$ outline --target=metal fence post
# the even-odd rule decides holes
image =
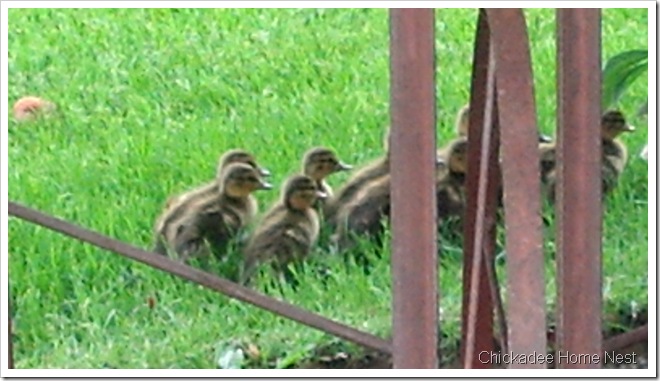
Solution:
[[[602,341],[601,322],[602,300],[601,280],[602,272],[601,249],[602,220],[601,191],[601,154],[601,138],[600,126],[601,112],[601,76],[600,9],[557,9],[558,103],[558,177],[556,206],[557,210],[557,282],[558,286],[557,339],[557,349],[565,353],[589,355],[602,355]],[[599,368],[599,363],[559,361],[557,368]]]
[[[391,139],[397,143],[390,146],[392,189],[391,221],[393,234],[392,241],[393,317],[393,363],[395,368],[437,368],[438,305],[435,176],[436,169],[435,118],[435,65],[434,42],[434,9],[390,9],[391,113]]]

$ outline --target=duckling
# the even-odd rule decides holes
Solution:
[[[336,232],[331,238],[341,251],[349,248],[354,245],[353,235],[365,236],[371,238],[379,238],[382,232],[384,220],[389,219],[391,208],[391,178],[389,173],[374,179],[363,185],[349,202],[340,206],[336,213]]]
[[[459,111],[456,117],[455,127],[456,133],[458,137],[467,137],[469,128],[469,114],[470,108],[469,104],[465,104]]]
[[[218,193],[220,186],[224,169],[229,165],[233,163],[245,163],[257,170],[262,177],[266,177],[270,176],[270,172],[266,169],[258,165],[253,155],[241,149],[233,149],[226,152],[220,157],[216,171],[216,176],[215,180],[184,193],[171,197],[167,200],[163,211],[157,219],[155,224],[154,231],[158,233],[168,224],[172,221],[181,217],[182,213],[188,209],[190,205],[194,200],[203,198]],[[250,194],[251,203],[256,206],[256,202]]]
[[[363,167],[352,175],[342,187],[338,190],[337,194],[326,202],[323,212],[326,223],[332,225],[336,224],[338,210],[344,205],[348,203],[361,189],[371,182],[389,173],[389,144],[390,132],[387,128],[383,141],[385,155],[374,160]]]
[[[444,151],[447,154],[439,159],[447,164],[439,167],[437,176],[436,185],[437,218],[441,220],[451,216],[462,216],[465,206],[466,199],[465,192],[465,182],[467,167],[468,141],[466,137],[460,137],[448,143]]]
[[[166,208],[180,202],[184,202],[188,198],[203,194],[209,194],[218,190],[218,182],[225,167],[232,163],[245,163],[256,169],[262,177],[269,177],[270,173],[267,169],[259,166],[256,161],[253,155],[241,149],[233,149],[224,153],[219,159],[216,171],[216,180],[208,183],[191,191],[169,198],[166,202]]]
[[[358,235],[379,239],[383,232],[384,222],[390,218],[391,208],[391,177],[389,173],[372,181],[359,190],[353,199],[346,204],[341,206],[337,213],[337,227],[332,239],[341,251],[347,249],[354,245],[353,236]],[[443,218],[463,209],[461,204],[457,210],[455,203],[462,202],[461,196],[462,192],[454,190],[453,185],[454,169],[459,169],[458,157],[453,159],[456,163],[448,168],[447,161],[444,157],[438,156],[436,164],[436,187],[436,195],[438,202],[438,216]],[[458,155],[458,148],[449,152],[457,151],[454,155]],[[461,141],[468,141],[464,138],[460,138]]]
[[[627,124],[623,113],[617,110],[610,110],[603,114],[601,119],[602,151],[601,150],[602,160],[601,172],[602,180],[602,195],[603,197],[613,190],[627,162],[628,155],[626,146],[617,138],[621,133],[634,131],[634,127]],[[557,176],[555,162],[556,148],[551,144],[542,147],[541,154],[541,158],[542,180],[546,188],[548,198],[552,204],[555,199],[555,191]]]
[[[331,187],[323,180],[329,175],[337,172],[350,170],[353,166],[341,162],[333,151],[327,148],[321,147],[315,147],[306,152],[303,158],[303,173],[313,179],[317,185],[317,189],[329,197],[333,194]],[[326,199],[319,199],[321,202]]]
[[[325,193],[318,189],[317,182],[309,176],[303,175],[294,175],[288,179],[283,187],[281,198],[265,215],[249,240],[244,252],[244,265],[241,277],[241,283],[246,284],[256,271],[259,265],[270,261],[272,266],[280,275],[286,271],[286,266],[294,261],[298,261],[308,256],[318,237],[320,226],[318,212],[312,207],[317,199],[326,197]]]
[[[189,199],[185,204],[181,204],[173,211],[178,212],[179,218],[168,218],[169,223],[164,225],[158,232],[156,252],[162,254],[167,255],[166,245],[172,248],[184,261],[195,256],[206,257],[209,253],[203,248],[204,241],[208,242],[211,248],[216,249],[223,248],[242,228],[246,227],[256,214],[256,202],[250,196],[253,191],[271,189],[272,185],[264,181],[258,170],[245,163],[231,163],[223,170],[220,182],[220,188],[217,193],[203,194]]]
[[[603,194],[611,192],[616,185],[620,176],[624,169],[628,159],[628,153],[625,144],[616,138],[623,132],[632,132],[636,129],[627,123],[624,115],[621,111],[615,110],[610,110],[605,113],[602,118],[602,126],[603,130],[602,135],[603,164],[602,166]]]

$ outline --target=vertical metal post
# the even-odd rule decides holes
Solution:
[[[601,108],[601,47],[600,30],[601,14],[599,9],[557,9],[558,101],[558,142],[559,146],[557,164],[558,169],[557,200],[557,270],[558,282],[557,349],[565,353],[590,355],[601,354],[602,346],[601,319],[602,303],[601,220],[602,216],[601,197],[601,134],[600,130]],[[598,368],[601,364],[581,362],[558,362],[558,368]]]
[[[499,115],[505,215],[507,264],[507,317],[509,321],[508,350],[516,354],[531,355],[546,352],[546,333],[544,262],[542,244],[538,134],[534,101],[533,80],[529,44],[523,11],[519,9],[487,9],[493,47],[495,53],[497,102]],[[526,364],[515,362],[510,364],[510,368],[543,368],[545,364]]]
[[[392,189],[391,219],[393,234],[392,274],[393,282],[393,368],[437,368],[438,305],[435,178],[436,167],[435,120],[435,86],[434,9],[390,9],[391,126],[391,140],[397,143],[390,146]]]
[[[497,125],[492,123],[494,92],[494,63],[490,58],[490,33],[485,12],[480,10],[478,19],[474,55],[470,102],[468,157],[468,168],[466,182],[467,204],[464,228],[463,292],[462,311],[462,361],[465,368],[489,368],[493,365],[488,361],[480,361],[478,353],[485,352],[493,352],[493,302],[489,285],[486,260],[491,260],[495,245],[495,222],[497,203],[497,189],[499,181],[498,154],[499,143]],[[473,262],[481,256],[478,273],[473,271]]]

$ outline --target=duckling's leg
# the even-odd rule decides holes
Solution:
[[[158,235],[155,240],[157,240],[156,241],[152,250],[154,252],[161,255],[167,256],[168,254],[166,245],[164,239],[161,235]]]
[[[204,238],[196,225],[191,224],[189,225],[182,225],[177,229],[177,233],[175,237],[173,246],[175,251],[180,257],[183,262],[187,262],[192,258],[201,256],[204,243]]]

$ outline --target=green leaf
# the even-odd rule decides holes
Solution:
[[[605,109],[616,103],[623,94],[638,77],[647,70],[648,50],[630,50],[618,54],[608,60],[603,71],[602,80],[602,107]]]

